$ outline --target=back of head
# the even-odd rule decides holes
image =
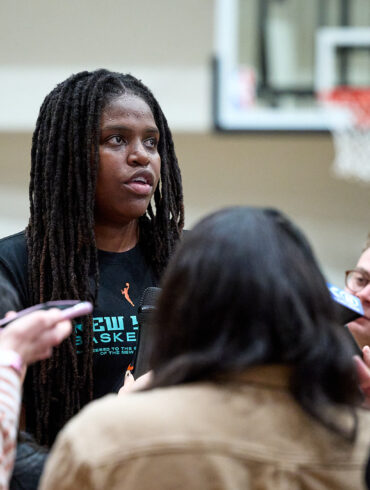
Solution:
[[[351,356],[352,352],[336,319],[334,307],[324,280],[308,243],[300,231],[283,215],[276,210],[239,207],[223,210],[204,219],[189,233],[171,261],[163,282],[163,289],[159,302],[151,351],[152,365],[156,373],[156,384],[165,385],[218,377],[243,371],[252,365],[282,363],[292,366],[292,391],[301,404],[313,414],[320,402],[351,403],[358,396]]]

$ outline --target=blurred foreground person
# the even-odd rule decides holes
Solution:
[[[21,399],[21,387],[26,371],[27,365],[51,356],[53,347],[61,343],[72,331],[71,322],[61,320],[62,314],[60,310],[55,309],[47,311],[38,311],[15,320],[0,330],[0,489],[8,489],[9,477],[13,467],[15,454],[16,440]],[[2,305],[8,303],[8,296],[13,295],[13,291],[8,291],[8,287],[0,285],[0,301]]]
[[[145,389],[125,396],[110,395],[84,409],[59,435],[41,481],[41,490],[76,489],[221,489],[363,489],[363,468],[370,438],[370,413],[355,407],[361,401],[351,349],[342,327],[336,323],[334,306],[321,273],[307,241],[289,220],[273,209],[232,208],[211,215],[203,220],[187,235],[172,259],[165,275],[148,349],[153,375]]]

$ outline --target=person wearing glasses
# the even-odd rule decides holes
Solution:
[[[365,398],[365,406],[370,407],[370,234],[369,232],[366,243],[355,269],[346,271],[345,276],[345,283],[347,291],[357,296],[361,301],[364,311],[364,316],[348,324],[348,327],[362,351],[363,357],[355,356],[355,358],[360,386]],[[365,478],[367,488],[370,489],[370,457],[366,465]]]
[[[365,399],[364,404],[370,408],[370,234],[369,232],[365,246],[354,269],[346,271],[345,276],[345,282],[346,290],[360,299],[364,310],[364,316],[357,319],[347,325],[355,340],[362,352],[362,358],[359,356],[355,356],[359,383]],[[367,473],[367,482],[370,489],[370,467],[368,464]]]
[[[360,348],[362,349],[366,346],[370,346],[370,232],[369,234],[365,246],[355,268],[346,272],[345,279],[346,290],[360,299],[364,310],[364,316],[348,324],[349,329]]]

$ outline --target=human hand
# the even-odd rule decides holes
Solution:
[[[359,347],[362,349],[366,346],[370,346],[370,319],[365,316],[363,316],[348,324],[347,326]]]
[[[11,318],[16,316],[17,315],[16,311],[11,310],[9,311],[5,314],[4,318]]]
[[[120,390],[119,389],[118,395],[124,395],[132,392],[139,391],[148,387],[152,379],[153,375],[152,370],[146,373],[135,380],[135,379],[131,372],[127,369],[125,376],[124,383]]]
[[[72,332],[72,326],[70,321],[62,320],[62,313],[59,309],[53,308],[53,309],[42,311],[36,311],[16,320],[9,324],[4,328],[0,330],[0,348],[12,350],[18,353],[26,365],[45,359],[51,356],[53,347],[61,343]],[[10,313],[5,316],[11,316]]]
[[[354,356],[359,383],[359,385],[363,393],[365,398],[364,405],[370,409],[370,347],[365,345],[362,351],[363,353],[363,359],[359,356]]]

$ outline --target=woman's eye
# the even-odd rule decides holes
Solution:
[[[154,138],[149,138],[146,140],[145,141],[145,145],[150,148],[155,148],[157,146],[157,142],[156,138],[152,137]]]
[[[121,145],[123,142],[122,136],[116,135],[109,138],[109,142],[113,144],[114,145]]]

